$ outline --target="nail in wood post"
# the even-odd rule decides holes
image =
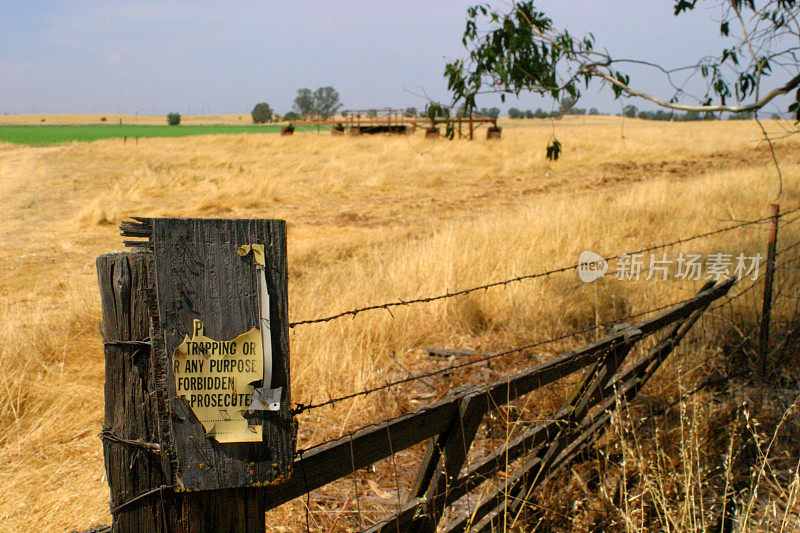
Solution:
[[[767,366],[768,365],[767,356],[769,345],[770,319],[771,319],[772,297],[778,225],[780,213],[778,204],[771,204],[772,212],[772,225],[769,237],[762,310],[759,337],[759,356],[760,358],[758,372],[759,378],[763,384],[766,380]]]

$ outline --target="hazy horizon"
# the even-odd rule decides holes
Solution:
[[[4,84],[0,96],[0,114],[96,114],[101,113],[157,115],[175,111],[186,115],[247,114],[257,102],[266,101],[280,115],[290,110],[298,88],[335,87],[345,109],[424,107],[428,99],[450,102],[443,73],[446,62],[466,55],[461,40],[468,8],[475,0],[432,3],[415,0],[399,3],[382,0],[368,2],[319,0],[290,5],[280,2],[251,2],[199,4],[184,1],[126,4],[98,1],[77,5],[66,2],[15,2],[0,4],[0,72]],[[673,17],[671,1],[655,0],[604,2],[577,0],[562,2],[551,0],[536,3],[561,27],[567,27],[576,37],[592,31],[600,48],[606,48],[616,56],[651,60],[667,67],[676,67],[720,49],[721,39],[711,11],[702,8],[688,15]],[[613,100],[610,92],[593,83],[577,105],[616,115],[628,102],[644,110],[656,107],[640,99]],[[507,98],[503,105],[495,94],[479,98],[478,107],[552,109],[554,102],[530,95]],[[665,84],[633,68],[632,84],[665,98],[672,96]],[[768,113],[786,110],[782,103],[767,109]],[[497,9],[507,9],[508,2],[490,2]]]

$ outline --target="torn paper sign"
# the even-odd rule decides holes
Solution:
[[[191,339],[187,334],[182,344],[177,347],[173,355],[173,369],[175,377],[176,394],[187,402],[209,436],[221,443],[234,442],[262,442],[262,427],[249,424],[243,413],[248,410],[254,390],[253,383],[263,379],[263,354],[261,333],[255,328],[229,341],[214,340],[205,336],[202,321],[194,320]]]

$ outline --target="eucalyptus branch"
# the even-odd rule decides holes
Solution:
[[[748,33],[746,25],[737,6],[735,1],[731,1],[731,5],[734,12],[741,25],[745,41],[751,53],[753,60],[756,64],[756,77],[755,98],[758,99],[763,65],[763,62],[759,60],[755,50],[753,48],[751,39]],[[781,196],[783,191],[783,177],[779,162],[771,139],[756,113],[755,120],[761,131],[764,138],[767,142],[774,165],[776,169],[779,186],[774,202],[777,202]]]
[[[763,64],[758,58],[747,30],[747,27],[736,4],[735,0],[731,2],[732,9],[740,23],[745,42],[750,51],[753,60],[756,65],[756,78],[757,78],[755,90],[755,98],[758,99],[760,88],[760,83]]]
[[[800,8],[796,0],[769,1],[758,8],[750,1],[728,0],[719,2],[720,6],[726,6],[719,21],[721,34],[737,41],[717,55],[706,56],[693,65],[670,69],[651,61],[631,59],[613,59],[609,53],[595,49],[594,37],[590,34],[582,39],[573,38],[568,32],[554,29],[552,20],[536,9],[532,0],[516,1],[509,13],[499,14],[485,4],[470,8],[463,41],[469,52],[468,63],[456,61],[447,65],[445,72],[456,101],[463,98],[467,105],[474,105],[475,95],[487,92],[489,83],[493,92],[518,94],[524,90],[557,98],[568,97],[574,99],[580,96],[580,85],[596,78],[611,85],[615,97],[628,96],[642,98],[666,109],[703,113],[722,112],[741,113],[759,110],[776,98],[797,88],[800,82],[797,72],[797,50],[792,35],[800,34],[797,13]],[[668,101],[636,88],[631,82],[629,75],[618,69],[625,64],[636,64],[660,70],[676,94]],[[692,96],[684,89],[691,80],[701,75],[706,83],[706,93],[699,106],[679,102],[678,97]],[[792,78],[782,86],[762,97],[761,81],[774,74],[775,65]],[[673,0],[676,15],[696,8],[697,0]],[[800,120],[800,90],[796,99],[789,108]],[[737,19],[742,31],[730,36],[729,23]],[[488,20],[490,30],[478,32],[478,21],[482,18]],[[679,83],[673,77],[674,73],[691,72]],[[753,61],[739,62],[748,50]],[[726,100],[735,96],[739,105],[729,105]],[[714,105],[713,98],[718,98],[719,104]]]
[[[668,102],[638,90],[632,88],[609,75],[591,67],[586,69],[595,76],[600,78],[618,87],[624,92],[630,96],[636,96],[650,101],[662,107],[683,111],[708,112],[724,112],[739,113],[753,111],[760,109],[777,97],[788,93],[800,85],[800,75],[794,77],[782,87],[775,89],[769,93],[763,98],[750,104],[737,106],[725,105],[704,105],[696,106],[673,103]]]

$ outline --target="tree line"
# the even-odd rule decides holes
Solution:
[[[687,121],[720,120],[721,118],[718,114],[694,111],[681,112],[658,110],[654,111],[640,110],[635,106],[628,104],[618,116],[657,121]],[[567,115],[600,115],[598,109],[593,107],[588,110],[581,108],[574,108],[566,111],[556,110],[549,112],[539,108],[534,111],[529,109],[523,110],[511,107],[508,111],[508,118],[513,119],[537,118],[541,119],[548,118],[560,119]],[[726,120],[746,120],[754,118],[754,112],[743,112],[728,115]],[[770,118],[780,119],[780,115],[774,114]]]
[[[341,106],[339,93],[330,85],[313,90],[306,88],[298,89],[293,105],[292,110],[282,116],[276,115],[268,103],[262,102],[256,104],[251,113],[251,117],[254,123],[261,124],[277,120],[284,120],[293,121],[302,118],[315,118],[324,119],[334,115]]]

